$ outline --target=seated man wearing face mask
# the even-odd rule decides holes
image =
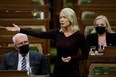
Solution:
[[[39,75],[44,75],[48,74],[48,67],[47,60],[44,55],[37,52],[31,51],[29,48],[29,43],[28,38],[26,34],[18,33],[15,35],[14,35],[12,39],[14,44],[15,50],[4,55],[2,59],[0,70],[28,70],[30,66],[31,67],[35,68],[33,70],[34,74]]]
[[[112,31],[111,27],[108,20],[106,16],[100,15],[101,16],[97,16],[94,21],[93,25],[94,25],[93,33],[88,35],[87,36],[86,38],[88,43],[88,47],[90,50],[91,46],[93,46],[97,48],[95,49],[99,51],[101,48],[104,49],[104,47],[109,46],[116,46],[116,33]]]

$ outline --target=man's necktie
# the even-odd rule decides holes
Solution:
[[[24,56],[22,60],[21,70],[26,70],[26,60]]]

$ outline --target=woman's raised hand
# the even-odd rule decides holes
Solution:
[[[6,30],[11,31],[18,31],[19,33],[20,29],[17,25],[13,23],[13,27],[4,27]]]

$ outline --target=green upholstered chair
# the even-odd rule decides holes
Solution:
[[[30,47],[30,50],[35,52],[39,52],[39,49],[36,47]]]

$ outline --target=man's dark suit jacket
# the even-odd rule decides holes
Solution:
[[[98,37],[97,33],[95,33],[87,35],[86,40],[87,38],[88,47],[90,50],[90,46],[96,46],[97,51],[98,49]],[[116,46],[116,33],[106,33],[106,42],[107,46]]]
[[[34,69],[34,73],[38,75],[43,75],[48,74],[48,66],[47,61],[44,55],[37,52],[30,51],[29,54],[30,63],[30,67],[36,67],[36,69]],[[0,69],[3,70],[17,70],[18,64],[18,52],[17,51],[13,51],[9,53],[8,53],[3,56]]]

